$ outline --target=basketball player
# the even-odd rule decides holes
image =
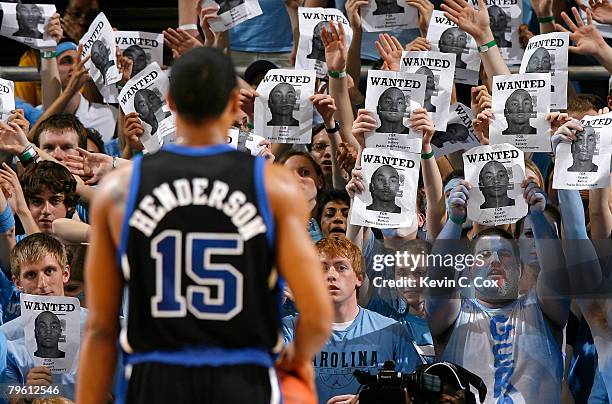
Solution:
[[[118,316],[124,283],[128,291],[127,320],[119,338],[131,371],[126,376],[126,387],[117,402],[144,403],[194,402],[227,403],[270,403],[279,401],[279,388],[274,369],[272,355],[281,344],[279,306],[283,288],[275,268],[276,264],[293,292],[301,317],[295,342],[286,349],[278,366],[294,373],[314,389],[312,358],[330,336],[332,315],[330,297],[321,277],[312,275],[313,269],[322,268],[306,230],[309,213],[299,185],[290,172],[226,146],[227,133],[240,109],[234,69],[230,59],[213,48],[198,48],[186,53],[174,64],[167,101],[175,115],[178,144],[167,145],[157,153],[135,160],[132,166],[111,173],[101,186],[92,207],[92,239],[86,269],[88,305],[90,319],[82,348],[77,398],[78,403],[98,403],[103,401],[111,383],[114,353],[119,332]]]

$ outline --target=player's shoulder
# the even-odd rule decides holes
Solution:
[[[104,177],[97,188],[95,201],[99,204],[107,204],[120,199],[124,200],[130,187],[134,170],[137,169],[134,165],[139,165],[140,157],[132,161],[132,164],[127,164],[115,169],[106,175]]]
[[[282,165],[274,164],[265,164],[264,175],[267,193],[273,199],[276,197],[281,198],[286,201],[289,201],[293,198],[302,197],[303,192],[293,173]]]

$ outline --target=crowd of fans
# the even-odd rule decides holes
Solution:
[[[405,0],[406,5],[418,9],[420,29],[377,34],[362,32],[360,10],[368,0],[259,0],[263,14],[222,33],[213,32],[209,23],[217,17],[217,7],[202,8],[197,1],[179,0],[179,28],[164,29],[164,41],[175,61],[194,47],[216,47],[230,54],[236,66],[246,68],[240,80],[241,112],[234,125],[245,133],[253,130],[256,89],[268,69],[293,67],[299,33],[297,7],[337,7],[347,16],[354,34],[348,48],[343,33],[333,24],[321,32],[328,69],[345,75],[326,78],[311,101],[316,109],[310,145],[261,143],[260,154],[271,164],[281,164],[296,175],[312,212],[307,227],[321,257],[322,268],[313,268],[312,276],[325,276],[334,305],[333,337],[313,360],[319,403],[353,403],[360,385],[351,373],[355,369],[375,371],[387,360],[395,360],[399,371],[410,372],[422,365],[444,360],[461,366],[482,378],[487,387],[487,403],[608,403],[612,397],[612,306],[607,285],[612,264],[612,200],[610,187],[581,191],[553,189],[554,150],[560,142],[574,142],[581,117],[606,113],[612,108],[612,87],[607,100],[581,90],[595,87],[589,82],[569,81],[567,109],[548,115],[553,153],[525,153],[526,180],[522,185],[530,213],[516,223],[490,227],[466,220],[470,185],[464,178],[461,151],[435,159],[430,156],[436,129],[426,109],[413,111],[410,128],[423,131],[421,173],[415,202],[418,228],[376,229],[349,224],[351,200],[367,189],[359,162],[365,135],[378,127],[372,112],[363,108],[365,89],[361,68],[396,70],[403,50],[430,50],[426,33],[434,7],[442,10],[481,45],[493,38],[486,8],[475,9],[464,0],[446,0],[441,4],[426,0]],[[0,171],[0,295],[0,363],[3,384],[62,384],[62,396],[74,401],[77,372],[53,374],[43,366],[35,366],[25,347],[19,307],[19,293],[77,297],[86,309],[83,271],[89,233],[88,206],[96,196],[96,185],[114,168],[131,163],[132,156],[143,153],[143,124],[138,113],[124,114],[118,106],[104,103],[82,60],[78,43],[103,5],[103,1],[70,0],[68,7],[52,17],[44,29],[59,43],[52,58],[31,49],[20,58],[19,66],[38,66],[42,81],[15,84],[16,108],[0,126],[0,150],[3,162]],[[519,29],[522,46],[535,34],[570,30],[574,60],[612,70],[612,51],[593,22],[612,24],[612,5],[606,0],[575,5],[588,11],[586,24],[571,3],[560,0],[532,0],[524,5],[524,25]],[[419,279],[454,279],[457,268],[416,265],[411,267],[379,258],[400,253],[416,257],[434,253],[457,254],[460,239],[465,241],[465,251],[484,254],[487,268],[498,268],[493,276],[515,286],[469,297],[450,287],[422,287]],[[454,85],[452,100],[472,107],[473,125],[481,145],[489,144],[488,126],[492,120],[491,77],[511,73],[495,47],[481,54],[480,86]],[[299,315],[287,288],[282,306],[284,341],[290,342]],[[118,51],[118,64],[124,84],[138,67],[138,55]],[[465,403],[465,385],[459,381],[446,385],[440,402]],[[417,286],[378,287],[372,280],[417,279]],[[87,318],[87,309],[81,311],[82,326]],[[471,267],[471,276],[483,268]]]

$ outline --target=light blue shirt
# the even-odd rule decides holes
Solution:
[[[358,382],[353,375],[354,370],[369,371],[376,374],[386,360],[395,360],[397,371],[406,372],[411,372],[422,362],[414,347],[412,338],[404,326],[396,321],[366,309],[360,308],[358,315],[352,324],[344,330],[333,330],[331,337],[314,359],[315,373],[319,403],[325,404],[332,397],[344,394],[355,394],[360,386]],[[289,316],[282,319],[282,325],[285,342],[293,341],[297,317]]]
[[[283,1],[279,0],[258,0],[262,10],[262,14],[254,18],[241,23],[230,30],[230,41],[231,49],[236,51],[255,52],[291,52],[293,44],[293,35],[289,18]]]

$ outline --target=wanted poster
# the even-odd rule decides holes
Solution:
[[[44,49],[55,48],[57,45],[56,41],[46,33],[46,28],[50,19],[56,11],[55,5],[51,4],[29,4],[0,2],[0,35],[25,44],[36,49]]]
[[[550,142],[547,132],[550,128],[550,123],[545,119],[550,110],[551,94],[551,73],[527,73],[525,74],[505,75],[493,76],[492,101],[495,119],[491,123],[489,129],[490,144],[498,144],[509,143],[524,151],[535,152],[550,152]]]
[[[409,119],[412,111],[422,107],[425,96],[427,79],[425,75],[402,72],[368,70],[365,108],[373,113],[379,127],[374,132],[366,133],[364,146],[374,148],[388,148],[401,151],[409,151],[415,153],[421,153],[422,133],[409,129]]]
[[[243,22],[263,14],[258,0],[201,0],[201,7],[204,8],[214,6],[219,7],[217,14],[220,18],[210,21],[210,25],[213,31],[218,32],[223,32],[228,30]]]
[[[364,32],[377,32],[388,31],[392,29],[407,29],[418,28],[418,12],[416,8],[406,4],[405,0],[370,0],[368,5],[362,6],[360,12]]]
[[[164,134],[160,130],[160,123],[172,115],[166,103],[166,96],[169,85],[169,81],[167,75],[160,68],[158,64],[154,62],[148,66],[137,75],[127,82],[119,94],[119,103],[124,113],[137,112],[144,128],[144,133],[140,139],[147,151],[151,153],[156,151],[161,147]]]
[[[568,63],[569,32],[555,32],[532,37],[528,43],[520,66],[519,73],[551,73],[551,109],[565,109],[567,105]]]
[[[11,111],[15,110],[14,82],[4,79],[0,79],[0,110],[1,118],[0,118],[3,122],[7,122]]]
[[[461,29],[453,22],[445,17],[443,12],[438,10],[434,10],[428,28],[427,38],[431,45],[431,50],[455,55],[455,67],[454,78],[457,83],[474,85],[478,85],[480,65],[481,61],[474,38]]]
[[[308,98],[314,94],[316,74],[314,70],[298,70],[272,69],[266,73],[257,89],[260,96],[255,99],[255,134],[266,138],[273,143],[309,144],[312,136],[313,105]]]
[[[117,68],[115,39],[112,27],[102,11],[94,20],[80,42],[82,46],[81,60],[90,55],[92,57],[84,64],[97,87],[106,102],[116,102],[117,91],[116,86],[110,86],[121,80],[121,75]]]
[[[400,63],[400,70],[410,73],[421,74],[427,77],[425,89],[425,94],[423,106],[430,114],[437,130],[445,131],[449,115],[449,111],[451,96],[453,85],[453,78],[455,67],[455,56],[453,55],[430,51],[403,51]]]
[[[352,34],[352,30],[348,21],[339,9],[331,8],[307,8],[301,7],[298,9],[299,21],[299,30],[300,34],[297,50],[295,68],[299,70],[315,70],[318,78],[323,78],[327,76],[328,72],[325,57],[325,51],[321,36],[323,27],[330,30],[330,22],[337,24],[342,24],[346,35],[346,44],[347,50],[350,45]]]
[[[471,149],[480,146],[480,142],[476,136],[472,124],[473,114],[470,108],[460,103],[456,103],[451,105],[449,109],[449,119],[445,131],[436,131],[432,137],[431,144],[436,158],[451,154],[458,151]]]
[[[133,31],[114,31],[116,47],[120,49],[123,55],[131,59],[133,63],[130,79],[135,76],[151,63],[156,62],[159,66],[163,65],[163,34]]]
[[[490,21],[490,27],[498,47],[506,63],[513,65],[519,65],[523,54],[523,50],[520,46],[519,37],[519,27],[522,23],[522,10],[523,4],[521,0],[487,0],[486,3]],[[469,0],[474,8],[478,9],[478,0]]]
[[[463,154],[465,178],[472,186],[469,192],[468,209],[468,218],[478,223],[489,226],[514,223],[528,214],[528,206],[523,196],[521,185],[525,175],[524,158],[524,152],[511,145],[505,144],[479,146],[472,149]]]
[[[380,228],[388,228],[411,227],[416,219],[416,195],[420,166],[420,153],[403,152],[386,149],[366,148],[362,151],[361,160],[361,165],[364,178],[366,191],[355,196],[350,214],[350,223],[356,225]]]
[[[80,346],[80,303],[77,298],[69,297],[33,295],[22,293],[20,297],[21,316],[23,320],[26,347],[36,366],[44,366],[50,369],[52,374],[70,373],[75,371],[78,364],[78,354]]]
[[[606,188],[610,186],[610,165],[612,150],[612,112],[603,115],[593,116],[586,115],[580,121],[584,129],[576,133],[576,140],[571,143],[559,143],[557,147],[553,179],[553,189],[576,189],[581,190],[599,188]]]
[[[262,137],[248,132],[242,131],[236,128],[230,128],[228,135],[228,145],[238,150],[238,151],[242,151],[252,155],[253,156],[257,156],[259,153],[266,146],[259,146],[261,141],[266,140]]]

